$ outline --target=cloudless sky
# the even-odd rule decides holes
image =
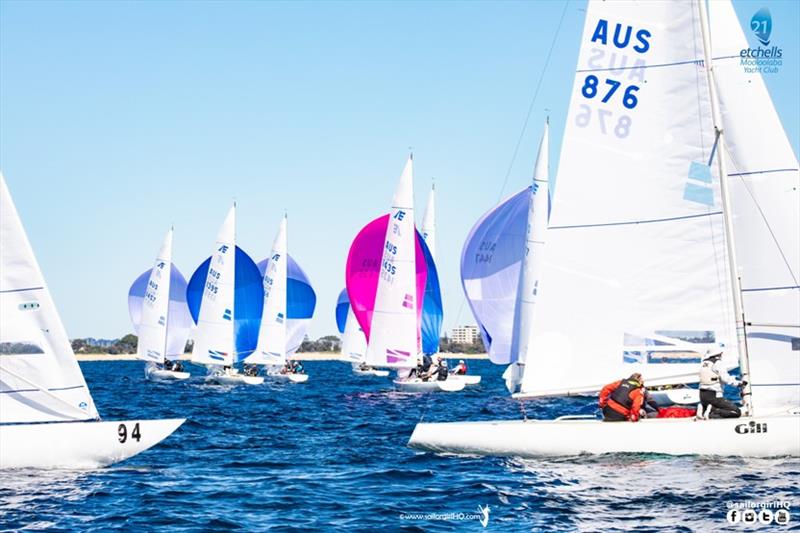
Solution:
[[[516,159],[504,188],[504,179],[564,7],[564,2],[25,2],[1,0],[0,5],[0,164],[70,337],[118,337],[133,330],[127,314],[127,291],[134,278],[151,266],[166,230],[175,224],[175,262],[187,278],[211,252],[215,237],[233,198],[238,199],[238,242],[257,262],[267,256],[284,209],[289,213],[289,251],[308,273],[319,299],[309,334],[314,338],[335,332],[334,305],[343,284],[349,243],[362,226],[387,210],[410,146],[414,150],[417,217],[420,222],[432,176],[437,188],[437,255],[445,307],[445,329],[474,321],[464,300],[459,273],[460,250],[473,223],[501,197],[528,185],[547,108],[551,117],[551,174],[554,178],[585,12],[584,2],[570,2]],[[735,1],[734,5],[745,30],[754,11],[767,6],[773,14],[772,43],[784,49],[781,73],[764,76],[796,155],[800,136],[800,1]],[[746,31],[751,46],[758,45],[750,31]]]

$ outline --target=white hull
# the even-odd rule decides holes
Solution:
[[[353,370],[354,374],[361,376],[371,376],[384,377],[388,377],[390,373],[388,370],[372,369],[366,370],[362,370],[354,366]]]
[[[470,386],[479,384],[481,381],[481,375],[464,375],[452,374],[448,377],[448,381],[450,380],[463,381],[465,385]]]
[[[308,374],[282,373],[277,373],[275,374],[271,374],[269,375],[271,379],[290,381],[294,383],[303,383],[307,382],[309,378]]]
[[[190,377],[190,372],[178,372],[169,370],[153,368],[146,368],[145,375],[148,380],[158,382],[170,382],[186,380]]]
[[[22,424],[0,425],[0,469],[23,468],[53,469],[58,468],[89,469],[107,466],[129,458],[155,445],[170,435],[183,423],[186,419],[167,419],[161,420],[97,421],[36,424]]]
[[[260,385],[264,383],[264,378],[260,376],[249,376],[241,374],[222,374],[218,375],[210,375],[205,378],[206,383],[230,386],[245,385]]]
[[[648,391],[653,400],[660,405],[669,405],[673,404],[680,405],[695,405],[700,402],[698,389],[685,388],[675,389],[657,391]]]
[[[421,423],[417,425],[408,443],[410,447],[430,451],[463,454],[527,457],[615,453],[653,453],[675,455],[711,455],[761,457],[784,456],[800,456],[800,414],[785,414],[750,418],[708,420],[680,419],[649,419],[636,422],[604,422],[596,420],[499,421],[452,423]]]
[[[414,377],[413,379],[396,379],[392,381],[398,389],[405,392],[458,392],[464,389],[465,385],[464,381],[448,379],[444,381],[423,381]]]

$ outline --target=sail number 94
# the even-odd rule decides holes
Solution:
[[[129,439],[128,430],[126,424],[119,424],[118,429],[118,439],[120,443],[124,443]],[[138,442],[141,440],[140,427],[138,421],[133,427],[130,434],[130,438]]]

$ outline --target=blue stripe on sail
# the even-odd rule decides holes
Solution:
[[[337,303],[335,313],[338,331],[343,334],[345,330],[347,318],[350,306],[349,299],[346,289],[343,289],[340,294]]]
[[[696,64],[702,66],[704,61],[701,59],[696,60],[690,60],[660,64],[642,65],[633,65],[629,67],[611,67],[607,68],[585,69],[576,70],[577,73],[592,72],[614,71],[635,70],[640,69],[644,70],[648,69],[683,65]],[[713,58],[711,62],[726,59],[739,59],[738,54],[733,56],[724,56]]]
[[[697,185],[693,183],[687,183],[685,186],[683,198],[686,200],[705,205],[710,207],[714,205],[714,193],[712,188]]]
[[[263,286],[262,277],[256,263],[242,250],[236,245],[234,291],[234,318],[235,360],[238,361],[248,356],[256,348],[263,305]],[[197,323],[199,316],[201,301],[211,259],[209,256],[194,272],[187,287],[186,299],[193,321]]]
[[[443,318],[443,308],[438,274],[434,260],[428,247],[421,235],[417,230],[416,235],[421,246],[427,267],[427,277],[423,302],[423,308],[421,322],[421,329],[422,349],[424,353],[431,354],[438,352]]]
[[[758,288],[742,289],[742,292],[753,292],[766,291],[787,290],[791,290],[800,289],[800,286],[783,286],[781,287],[772,287]]]
[[[35,287],[16,289],[2,290],[0,293],[8,293],[21,292],[37,290],[41,290],[45,287],[40,286],[39,287]]]
[[[768,170],[754,171],[738,173],[729,173],[728,175],[729,177],[738,176],[745,176],[757,174],[762,174],[782,172],[794,172],[800,170],[796,168],[792,168],[788,169],[772,169]]]
[[[747,337],[751,338],[769,340],[781,342],[792,343],[797,337],[795,336],[779,334],[767,333],[754,332],[752,333],[747,333]]]
[[[713,212],[682,216],[658,219],[646,219],[634,221],[626,221],[602,223],[580,225],[560,226],[550,226],[547,230],[574,229],[581,228],[613,226],[632,225],[640,224],[657,223],[674,221],[713,216],[722,214],[721,210]]]

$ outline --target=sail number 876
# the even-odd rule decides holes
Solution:
[[[613,119],[609,120],[614,114],[613,112],[605,109],[597,109],[597,122],[602,134],[606,135],[611,128],[616,137],[622,139],[629,136],[631,125],[631,119],[628,115],[623,115],[617,119],[615,124]],[[592,120],[593,109],[588,105],[582,103],[580,106],[581,112],[576,113],[575,123],[578,127],[583,128],[587,127]]]
[[[594,98],[600,92],[600,81],[598,77],[594,75],[588,75],[585,79],[584,84],[581,90],[583,96],[588,99]],[[632,109],[636,107],[638,103],[638,99],[635,93],[640,89],[635,85],[630,85],[624,91],[622,102],[625,108]],[[607,103],[621,86],[621,82],[613,79],[605,79],[605,84],[608,88],[605,92],[601,99],[602,103]]]

